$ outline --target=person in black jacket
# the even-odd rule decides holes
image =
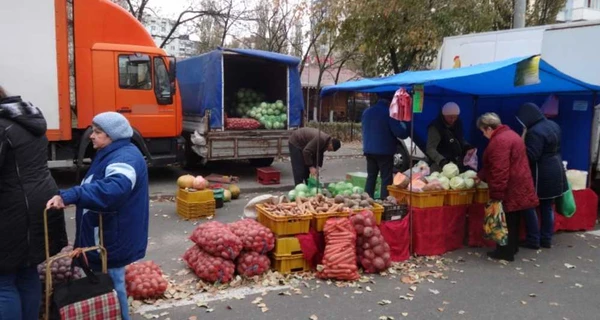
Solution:
[[[426,149],[427,156],[431,159],[432,163],[431,167],[433,171],[441,171],[446,164],[453,163],[457,165],[462,172],[468,169],[462,164],[467,151],[473,148],[464,138],[463,126],[459,117],[460,113],[460,108],[455,102],[448,102],[443,106],[441,114],[432,122],[428,128],[428,137]]]
[[[559,125],[546,118],[537,105],[529,102],[520,107],[517,113],[517,119],[523,126],[525,131],[524,138],[532,174],[538,197],[540,201],[541,231],[539,227],[538,217],[535,211],[531,210],[526,216],[527,237],[525,243],[521,246],[533,249],[539,249],[539,247],[550,248],[554,227],[554,213],[552,207],[553,201],[569,190],[565,171],[562,163],[561,150],[561,131]]]
[[[36,266],[45,260],[45,252],[43,212],[47,201],[59,192],[58,188],[49,171],[47,164],[47,153],[46,122],[40,110],[17,96],[8,96],[0,86],[0,319],[37,319],[41,301],[41,285]],[[55,256],[67,243],[67,237],[63,210],[48,212],[50,254]]]

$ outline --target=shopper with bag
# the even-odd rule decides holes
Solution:
[[[380,198],[385,199],[388,195],[387,186],[391,185],[393,177],[394,155],[397,152],[398,138],[405,139],[409,137],[409,132],[406,125],[402,122],[390,117],[390,96],[379,94],[377,103],[365,110],[362,115],[362,129],[363,151],[367,161],[367,178],[365,186],[365,190],[373,199],[378,175],[381,174],[381,181]]]
[[[559,125],[545,117],[537,105],[529,102],[520,107],[517,113],[517,118],[524,128],[524,140],[527,150],[527,154],[537,194],[540,201],[539,209],[541,217],[541,230],[536,211],[532,210],[526,214],[527,237],[522,246],[530,249],[550,248],[554,229],[554,212],[552,206],[555,200],[563,195],[569,188],[560,152],[561,146],[561,131]]]
[[[490,203],[500,202],[505,216],[508,233],[508,240],[506,245],[497,245],[496,250],[488,253],[489,258],[514,261],[514,255],[518,252],[519,234],[519,227],[521,216],[536,207],[539,203],[535,191],[527,157],[525,145],[521,137],[507,126],[502,124],[498,115],[494,113],[486,113],[477,120],[477,126],[490,141],[483,155],[483,166],[477,177],[489,184]]]
[[[104,236],[104,243],[108,257],[108,272],[114,283],[122,313],[123,319],[129,319],[127,295],[125,285],[125,267],[145,256],[147,247],[149,216],[149,197],[147,165],[140,151],[130,140],[133,134],[133,130],[128,121],[123,115],[115,112],[104,112],[93,117],[93,132],[90,137],[97,152],[81,185],[65,190],[61,190],[59,195],[52,198],[47,204],[48,208],[63,208],[67,205],[76,204],[76,232],[75,247],[89,247],[98,245],[100,231]],[[100,260],[96,251],[87,254],[89,262],[93,269],[100,270]],[[103,230],[99,230],[99,215],[103,216]]]
[[[18,96],[10,96],[0,86],[0,211],[2,219],[0,223],[0,320],[12,320],[17,319],[32,320],[38,318],[42,295],[41,286],[36,266],[45,260],[44,226],[43,213],[47,200],[59,192],[47,166],[47,154],[46,121],[40,110],[29,102],[24,101]],[[67,236],[63,211],[58,210],[51,212],[48,219],[49,247],[50,254],[56,254],[67,245]]]
[[[313,128],[304,127],[293,131],[289,139],[289,147],[290,157],[295,185],[303,183],[307,183],[309,177],[317,175],[318,168],[323,166],[324,154],[325,151],[337,151],[341,146],[341,141],[323,132]]]
[[[464,135],[462,122],[459,117],[460,113],[460,107],[454,102],[448,102],[443,107],[439,116],[429,125],[426,149],[426,154],[431,160],[431,167],[433,171],[441,171],[446,164],[453,163],[457,165],[462,173],[468,169],[464,164],[464,159],[468,151],[474,148],[465,140]]]

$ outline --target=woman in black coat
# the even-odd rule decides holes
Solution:
[[[47,153],[46,122],[40,110],[28,102],[22,101],[20,97],[8,97],[0,86],[0,311],[0,319],[37,319],[41,301],[41,285],[36,266],[45,260],[43,212],[48,200],[58,193],[58,188],[47,167]],[[54,255],[67,245],[67,238],[63,210],[48,213],[50,254]]]
[[[527,238],[523,246],[534,249],[541,247],[550,248],[554,227],[554,213],[552,207],[554,200],[564,194],[568,189],[568,184],[561,156],[561,131],[559,126],[554,122],[547,119],[542,113],[538,106],[532,103],[526,103],[519,108],[517,118],[525,128],[524,140],[527,148],[527,152],[537,193],[540,200],[541,230],[540,229],[537,214],[533,211],[526,215],[527,229]]]

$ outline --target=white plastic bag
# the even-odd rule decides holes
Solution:
[[[264,194],[266,195],[261,195],[254,198],[250,200],[244,208],[243,214],[245,218],[257,219],[257,213],[256,206],[257,204],[268,203],[278,204],[284,201],[287,198],[284,196],[275,196],[268,194]]]

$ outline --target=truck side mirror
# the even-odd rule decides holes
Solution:
[[[171,85],[171,91],[173,95],[176,93],[176,87],[175,83],[176,79],[176,58],[172,56],[168,56],[169,65],[168,63],[169,72],[169,76]]]

